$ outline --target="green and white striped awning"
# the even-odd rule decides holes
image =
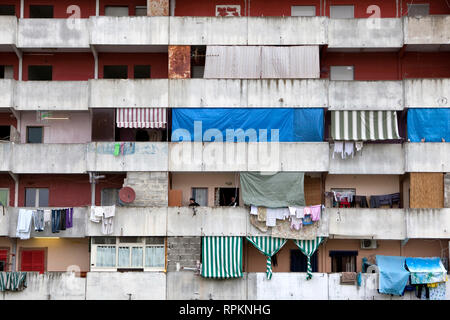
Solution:
[[[243,238],[235,236],[211,236],[202,238],[202,261],[201,276],[208,278],[237,278],[242,277],[243,273],[242,269]]]
[[[307,280],[311,279],[312,277],[312,272],[311,257],[318,248],[323,241],[325,237],[316,237],[316,239],[312,240],[294,240],[295,243],[306,257],[307,257]]]
[[[333,140],[348,140],[355,141],[378,140],[400,139],[397,122],[397,116],[395,111],[331,111],[331,136]]]
[[[279,251],[284,245],[287,241],[286,239],[269,237],[269,236],[249,236],[245,238],[251,243],[262,253],[267,256],[266,269],[267,278],[270,280],[272,276],[272,262],[271,257]]]

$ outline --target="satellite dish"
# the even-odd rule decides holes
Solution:
[[[120,189],[119,194],[119,199],[124,203],[130,203],[134,201],[136,196],[135,193],[135,192],[132,188],[127,186]]]

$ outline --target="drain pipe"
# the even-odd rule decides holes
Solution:
[[[96,186],[96,180],[102,179],[105,178],[105,175],[99,175],[101,176],[95,175],[95,172],[89,172],[89,178],[91,185],[91,205],[94,206],[95,206],[95,202],[96,198],[95,196]]]

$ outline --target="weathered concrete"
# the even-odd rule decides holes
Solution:
[[[181,268],[197,268],[197,262],[201,262],[201,237],[181,237],[167,237],[167,272],[173,272],[177,270],[177,266],[181,271]]]
[[[45,223],[44,231],[38,232],[34,230],[34,222],[31,223],[31,228],[30,238],[35,238],[46,237],[50,238],[54,237],[73,238],[84,238],[86,235],[86,223],[87,225],[89,210],[85,207],[75,207],[73,211],[73,227],[62,230],[58,233],[52,233],[51,221]],[[6,209],[6,213],[9,217],[9,237],[16,237],[17,224],[18,220],[18,213],[20,208],[10,207]],[[59,207],[54,209],[60,209]],[[44,207],[39,209],[45,209]]]
[[[116,207],[115,215],[113,225],[114,230],[111,236],[166,236],[167,208],[157,208],[149,207],[145,208],[129,207]],[[90,221],[88,217],[86,219],[86,236],[104,236],[101,230],[101,223],[97,223]]]
[[[5,46],[16,45],[17,33],[17,18],[14,16],[0,16],[0,46]],[[12,47],[11,50],[12,52]]]
[[[405,101],[406,99],[405,107],[410,108],[450,108],[450,79],[408,79],[404,81]]]
[[[402,240],[406,238],[406,215],[404,209],[376,209],[354,208],[327,208],[325,214],[329,216],[329,231],[330,237],[338,237],[343,236],[347,238],[364,239]]]
[[[328,149],[329,147],[327,142],[304,142],[300,143],[280,143],[280,151],[281,171],[292,171],[315,172],[323,172],[328,171],[329,165]]]
[[[446,208],[450,208],[450,173],[446,173],[445,175],[444,173],[444,207]]]
[[[447,142],[435,143],[428,142],[424,143],[404,143],[405,155],[405,172],[450,172],[450,144]]]
[[[127,176],[124,180],[123,186],[131,187],[135,192],[135,200],[129,205],[136,207],[158,207],[167,208],[168,204],[168,189],[169,179],[167,170],[160,172],[127,172]]]
[[[18,110],[72,110],[88,110],[89,98],[88,82],[84,81],[17,81],[14,94],[14,108]]]
[[[88,272],[86,282],[86,300],[162,300],[166,299],[166,274],[162,272]]]
[[[0,109],[3,108],[12,108],[14,105],[14,97],[15,81],[11,79],[0,79]]]
[[[450,23],[450,15],[428,15],[430,16],[419,17],[404,17],[404,40],[405,44],[450,44],[450,28],[448,27]]]
[[[134,142],[130,144],[126,143],[123,155],[114,156],[114,142],[93,142],[85,145],[86,149],[86,167],[88,171],[118,172],[141,171],[168,171],[168,144],[164,142]]]
[[[407,238],[411,238],[450,239],[450,211],[449,207],[444,209],[406,209],[407,219]]]
[[[159,107],[168,108],[168,79],[154,79],[148,80],[138,79],[134,80],[116,79],[98,79],[96,80],[89,80],[90,88],[90,108],[123,108],[137,107],[141,108],[150,107]]]
[[[328,48],[399,48],[403,46],[403,39],[402,20],[397,18],[363,18],[359,19],[329,19],[328,24]]]
[[[96,16],[89,17],[89,24],[91,35],[91,45],[167,45],[169,41],[169,22],[167,17],[118,17]]]
[[[88,19],[28,19],[19,19],[18,28],[18,34],[17,39],[18,47],[23,48],[80,48],[89,49],[89,40]]]
[[[11,162],[13,145],[14,144],[10,143],[0,142],[0,171],[9,172],[7,171],[12,171],[12,166]]]
[[[326,44],[328,40],[327,35],[328,19],[325,17],[248,17],[248,45],[319,45]]]
[[[329,100],[329,110],[368,110],[372,111],[377,110],[403,110],[404,101],[403,100],[403,83],[400,81],[330,81],[328,90]]]
[[[8,207],[0,207],[0,237],[7,236],[9,236],[10,222],[10,215],[8,209]]]
[[[40,274],[36,272],[27,272],[27,287],[23,291],[15,292],[6,291],[3,295],[3,299],[6,300],[85,300],[86,292],[86,278],[76,277],[76,273],[72,272],[68,273],[62,272],[47,272],[43,274]]]
[[[169,45],[247,45],[247,18],[237,17],[170,17],[170,26]]]
[[[330,160],[329,173],[332,174],[403,174],[405,171],[405,161],[403,153],[404,151],[401,144],[365,144],[361,152],[357,152],[353,158],[342,159],[339,154],[335,154],[335,158],[332,159],[333,148],[330,144]]]

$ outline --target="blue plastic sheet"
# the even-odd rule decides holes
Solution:
[[[424,109],[408,109],[407,120],[408,139],[412,142],[420,142],[424,137],[426,142],[442,142],[442,138],[444,138],[446,142],[450,142],[450,108],[426,108]]]
[[[405,268],[405,257],[397,256],[388,256],[376,255],[376,263],[379,269],[379,293],[398,295],[402,295],[406,286],[410,274]]]
[[[411,274],[411,284],[437,283],[446,281],[447,272],[441,261],[439,257],[433,257],[429,258],[406,258],[406,265]]]
[[[278,141],[283,142],[312,141],[323,141],[323,126],[324,118],[323,109],[266,108],[177,108],[172,110],[172,141],[216,141],[241,142]]]

